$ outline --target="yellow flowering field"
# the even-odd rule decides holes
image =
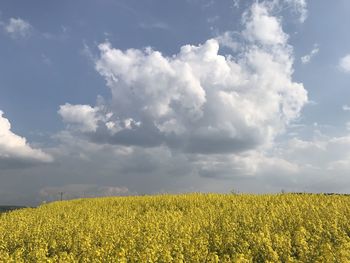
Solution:
[[[36,208],[29,208],[0,214],[0,262],[7,262],[225,262],[350,262],[350,197],[337,195],[279,194],[273,195],[187,194],[185,195],[167,195],[128,197],[117,197],[82,199],[50,203]]]

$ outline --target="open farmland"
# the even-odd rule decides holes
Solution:
[[[37,208],[29,208],[1,214],[0,219],[0,261],[5,262],[348,262],[350,258],[350,197],[342,196],[280,194],[276,195],[230,195],[208,194],[189,194],[187,195],[166,195],[135,197],[118,197],[87,199],[57,202],[43,205]]]

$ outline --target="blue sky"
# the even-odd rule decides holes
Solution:
[[[198,191],[228,192],[233,189],[243,192],[276,192],[280,191],[349,192],[350,179],[347,175],[350,168],[349,100],[350,68],[349,1],[281,0],[248,1],[228,0],[136,1],[105,0],[97,1],[24,2],[20,1],[1,1],[0,6],[0,112],[0,204],[35,204],[56,199],[60,191],[67,197]]]

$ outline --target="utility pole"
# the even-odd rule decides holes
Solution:
[[[63,199],[63,196],[64,192],[60,192],[60,201],[64,200]]]

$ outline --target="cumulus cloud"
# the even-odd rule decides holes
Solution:
[[[21,38],[27,37],[30,35],[32,28],[32,26],[26,21],[20,18],[10,18],[8,22],[8,23],[3,24],[5,31],[13,37],[23,37]]]
[[[0,168],[15,168],[24,165],[39,163],[46,163],[52,161],[52,157],[41,150],[32,148],[27,142],[25,138],[14,134],[11,130],[11,125],[8,119],[3,116],[3,112],[0,110]]]
[[[342,71],[346,73],[350,73],[350,54],[349,54],[345,56],[340,59],[339,63],[339,67]]]
[[[99,180],[115,180],[110,185],[122,185],[134,192],[143,193],[186,191],[229,191],[234,185],[243,191],[245,186],[248,191],[272,191],[271,185],[280,190],[290,178],[296,178],[302,169],[300,164],[286,158],[286,146],[276,146],[274,140],[299,118],[302,109],[308,100],[303,84],[293,81],[293,49],[288,43],[288,35],[282,30],[281,19],[272,15],[276,9],[264,2],[253,4],[244,14],[242,21],[243,29],[238,33],[226,32],[221,38],[209,39],[202,44],[182,46],[177,54],[166,55],[151,48],[120,50],[107,41],[98,46],[99,54],[92,56],[96,70],[105,80],[111,94],[109,98],[101,99],[94,105],[77,105],[65,104],[60,107],[59,113],[68,128],[58,135],[59,145],[55,150],[55,156],[74,174],[86,174],[93,182],[98,175]]]
[[[95,62],[96,70],[104,77],[112,95],[109,103],[92,107],[88,105],[62,105],[59,113],[67,124],[77,125],[95,141],[126,145],[153,146],[164,144],[171,148],[194,153],[208,153],[239,152],[255,148],[270,143],[276,135],[282,133],[287,125],[298,117],[303,106],[307,101],[307,93],[302,84],[292,81],[293,67],[292,47],[287,44],[288,35],[282,31],[280,20],[271,15],[267,5],[255,3],[244,15],[243,20],[244,28],[241,43],[244,47],[237,56],[219,54],[220,45],[217,39],[210,39],[200,45],[188,45],[182,46],[179,53],[169,57],[149,48],[142,50],[134,49],[122,50],[114,48],[107,42],[99,45],[100,55]]]
[[[319,48],[317,44],[315,44],[313,49],[312,49],[310,53],[302,57],[301,56],[301,60],[302,64],[308,64],[311,60],[312,58],[318,54],[320,49]]]

